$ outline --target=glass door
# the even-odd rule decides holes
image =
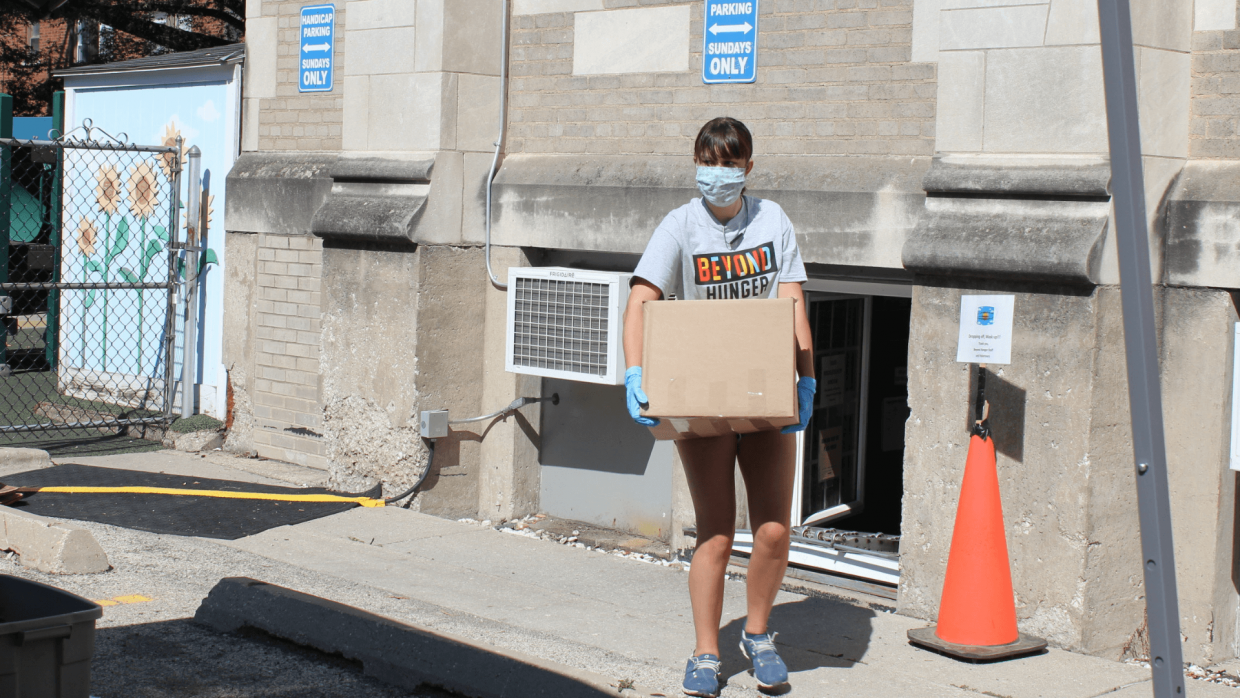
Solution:
[[[818,525],[860,512],[864,504],[867,392],[871,299],[867,296],[824,293],[807,293],[808,313],[812,332],[818,387],[813,414],[807,429],[798,435],[798,476],[795,487],[793,525]]]

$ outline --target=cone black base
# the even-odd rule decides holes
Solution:
[[[977,646],[963,645],[947,642],[937,637],[935,633],[937,625],[926,628],[912,629],[907,632],[908,640],[914,645],[959,659],[969,661],[994,661],[1008,659],[1041,652],[1047,648],[1047,642],[1040,638],[1020,633],[1017,640],[1010,644],[990,646]]]

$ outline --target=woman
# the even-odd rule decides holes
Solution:
[[[628,410],[635,421],[649,427],[658,422],[639,414],[648,401],[641,387],[643,303],[671,296],[688,300],[747,297],[796,299],[795,334],[798,379],[799,423],[783,429],[676,441],[696,511],[697,544],[688,577],[697,644],[685,670],[685,694],[711,697],[719,692],[719,633],[726,566],[730,557],[735,529],[734,463],[738,463],[746,485],[754,545],[748,569],[747,595],[748,616],[740,641],[742,652],[753,661],[755,678],[764,689],[785,685],[788,671],[777,653],[767,621],[787,565],[795,458],[795,432],[806,428],[816,390],[813,368],[811,336],[801,284],[807,279],[791,223],[780,207],[772,202],[744,195],[745,178],[753,167],[751,134],[740,121],[722,116],[705,124],[696,137],[694,154],[698,186],[703,196],[669,213],[655,231],[634,274],[625,319],[624,340]],[[697,275],[698,265],[722,254],[748,251],[764,247],[777,264],[759,279],[750,280],[740,294],[709,274]]]

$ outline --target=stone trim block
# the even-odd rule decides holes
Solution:
[[[55,521],[7,507],[0,507],[0,549],[16,552],[23,565],[50,574],[84,574],[105,572],[111,567],[106,554],[90,532],[82,527],[67,523]]]
[[[983,123],[984,111],[986,51],[953,51],[939,53],[939,72],[936,121],[936,149],[941,152],[956,152],[981,151],[983,147]]]
[[[582,12],[574,14],[573,75],[636,74],[641,73],[684,72],[689,70],[690,5],[654,7],[596,12]]]
[[[1100,44],[1099,21],[1096,3],[1084,2],[1067,2],[1060,0],[1051,4],[1046,31],[1045,45],[1063,45]]]
[[[939,31],[941,51],[1041,46],[1044,39],[1049,5],[1024,5],[1013,7],[994,7],[954,10],[944,10],[941,14]]]
[[[277,17],[248,19],[246,23],[246,59],[244,65],[244,97],[254,99],[271,99],[276,97],[278,79],[277,75],[278,35]]]
[[[352,31],[398,27],[411,27],[415,25],[415,19],[417,3],[410,0],[355,0],[347,3],[347,11],[345,26],[345,31]]]
[[[1082,158],[1061,162],[1038,158],[943,158],[936,158],[924,181],[925,189],[935,195],[925,199],[925,212],[902,247],[903,266],[913,273],[927,276],[984,278],[1080,285],[1098,285],[1111,204],[1107,193],[1110,172],[1104,160]]]
[[[1190,161],[1173,184],[1167,196],[1164,230],[1167,236],[1165,246],[1165,282],[1169,285],[1240,289],[1240,168],[1240,163],[1233,161]]]
[[[1195,31],[1211,31],[1220,30],[1224,31],[1236,29],[1237,9],[1235,0],[1194,0],[1194,18],[1193,27]]]
[[[415,29],[411,26],[405,27],[390,27],[360,30],[350,30],[349,35],[353,54],[343,74],[347,76],[406,73],[413,72],[415,68]],[[411,94],[402,95],[385,95],[385,99],[412,99],[418,96]],[[361,3],[350,3],[356,5]]]
[[[1101,57],[1098,45],[989,50],[986,57],[986,91],[984,121],[984,150],[990,152],[1015,153],[1106,153],[1108,149]]]
[[[514,0],[512,12],[513,16],[532,15],[554,13],[599,10],[605,9],[604,0]]]

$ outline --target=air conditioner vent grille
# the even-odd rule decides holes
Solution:
[[[563,371],[600,376],[606,375],[608,368],[609,311],[611,288],[609,284],[539,278],[517,277],[515,287],[511,292],[515,294],[514,302],[512,362],[515,366]]]

